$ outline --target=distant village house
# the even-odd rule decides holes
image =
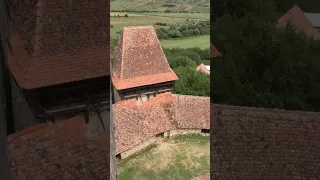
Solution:
[[[304,12],[296,5],[293,7],[277,20],[277,28],[286,27],[284,26],[290,25],[292,26],[299,31],[301,31],[305,33],[308,37],[315,39],[320,39],[320,13],[308,13]]]

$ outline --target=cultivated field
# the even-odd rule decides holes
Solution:
[[[181,13],[182,15],[178,15],[179,13],[145,13],[141,14],[137,13],[113,12],[110,12],[110,22],[113,27],[111,27],[110,32],[112,38],[116,38],[120,35],[116,32],[122,31],[123,27],[130,26],[150,25],[154,25],[156,23],[165,23],[169,25],[178,24],[182,24],[195,22],[201,20],[206,20],[202,18],[207,16],[205,16],[205,14],[209,17],[208,13]],[[191,14],[188,16],[184,17],[183,18],[183,14]],[[161,27],[165,27],[163,26],[156,26],[156,28]],[[126,13],[129,17],[124,17],[125,15]],[[188,18],[188,17],[192,17],[193,18]]]
[[[187,180],[210,172],[210,138],[206,136],[196,135],[185,135],[183,136],[178,136],[167,141],[161,141],[156,145],[150,147],[131,158],[123,160],[118,164],[118,180],[125,180],[129,179],[136,180],[165,180],[163,179]]]
[[[202,20],[209,20],[210,18],[210,17],[209,13],[140,13],[142,14],[156,16],[169,17],[182,18]]]
[[[176,47],[183,48],[189,48],[198,47],[202,49],[205,49],[209,48],[210,40],[210,35],[204,35],[200,36],[195,36],[193,37],[173,39],[161,40],[161,45],[162,43],[163,48],[178,48]]]
[[[198,1],[192,0],[171,0],[169,1],[161,0],[110,0],[111,10],[147,10],[162,11],[166,10],[179,11],[184,11],[203,12],[210,12],[210,1],[208,0],[196,0]]]

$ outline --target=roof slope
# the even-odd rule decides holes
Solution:
[[[11,71],[18,83],[22,88],[29,89],[48,86],[76,81],[109,75],[109,61],[109,26],[108,0],[90,1],[70,0],[69,2],[62,0],[53,1],[45,0],[36,0],[24,1],[12,0],[10,6],[10,10],[13,16],[11,24],[12,30],[12,35],[10,40],[12,51],[8,62]],[[23,57],[18,53],[23,51]]]
[[[244,179],[248,180],[267,179],[281,179],[285,180],[298,179],[319,179],[320,160],[319,155],[320,141],[320,113],[296,111],[289,111],[272,109],[254,108],[211,104],[211,140],[210,149],[211,153],[216,155],[211,156],[211,162],[212,168],[216,170],[212,175],[213,179]]]
[[[207,74],[210,74],[210,70],[208,70],[207,66],[202,63],[195,69],[198,71],[200,70]],[[209,66],[208,66],[209,68],[211,67]]]
[[[14,179],[20,180],[21,179],[81,179],[85,180],[92,179],[109,179],[109,133],[105,133],[98,135],[90,135],[86,130],[84,118],[80,117],[75,117],[55,124],[47,123],[39,124],[26,129],[21,132],[13,134],[8,136],[9,146],[9,154],[11,162],[11,173]]]
[[[210,129],[210,97],[202,97],[178,95],[174,95],[170,93],[162,93],[140,105],[137,104],[135,99],[121,101],[113,105],[113,110],[115,129],[116,154],[123,152],[132,148],[154,136],[163,132],[174,129],[193,128],[206,129]]]
[[[318,27],[316,28],[320,27],[320,13],[304,13],[304,14],[311,23],[312,23],[313,27]]]
[[[210,56],[213,57],[221,57],[221,54],[215,47],[211,42],[210,45]]]
[[[291,25],[298,30],[301,31],[305,32],[305,33],[308,37],[312,37],[316,39],[319,39],[320,37],[320,32],[315,28],[314,28],[312,24],[305,15],[300,8],[296,5],[278,19],[277,24],[277,28],[284,27],[290,24]]]
[[[177,80],[178,78],[174,72],[173,72],[168,63],[154,29],[152,26],[137,26],[135,27],[125,27],[119,40],[116,48],[113,63],[113,83],[115,87],[119,90],[136,87],[148,85]]]

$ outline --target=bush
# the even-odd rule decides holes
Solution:
[[[128,14],[125,14],[124,17],[128,17]]]
[[[184,37],[197,36],[199,35],[210,34],[210,22],[208,21],[200,21],[197,23],[193,24],[191,23],[187,25],[185,24],[180,26],[179,24],[175,25],[169,25],[171,26],[167,29],[163,29],[161,34],[159,33],[160,36],[157,37],[160,39],[171,38]],[[162,25],[162,23],[156,23],[156,25]]]
[[[201,71],[196,71],[196,69],[188,66],[186,67],[181,66],[173,70],[175,71],[175,72],[179,78],[180,79],[175,82],[173,92],[177,94],[191,95],[196,96],[210,96],[210,76],[206,74]]]

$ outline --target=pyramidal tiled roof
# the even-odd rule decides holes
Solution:
[[[91,1],[71,1],[59,0],[51,1],[47,0],[27,1],[11,0],[9,6],[12,16],[10,24],[11,26],[11,33],[10,44],[12,53],[8,50],[8,61],[9,67],[19,86],[25,89],[30,89],[60,84],[87,79],[110,75],[109,44],[109,16],[108,11],[109,5],[107,0]]]
[[[291,25],[298,30],[301,31],[305,32],[305,33],[308,37],[312,37],[315,39],[320,39],[320,32],[315,28],[314,28],[312,24],[305,15],[303,11],[296,5],[295,5],[282,16],[278,19],[277,24],[277,28],[283,27],[288,25],[289,24]]]
[[[210,56],[213,57],[221,57],[221,54],[215,47],[211,42],[210,45]]]
[[[161,45],[153,26],[137,26],[135,27],[125,27],[122,32],[122,34],[116,48],[113,63],[113,76],[112,78],[115,88],[119,90],[154,84],[178,80],[178,78],[170,67],[168,63]]]

